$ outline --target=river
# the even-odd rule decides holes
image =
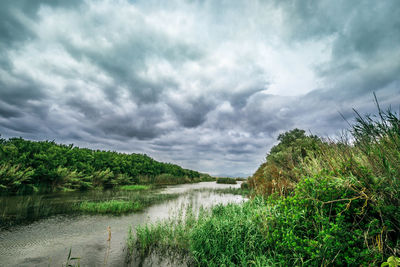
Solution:
[[[80,266],[124,266],[126,254],[125,244],[128,230],[131,227],[169,217],[186,205],[191,205],[196,211],[201,207],[209,207],[216,204],[237,203],[244,201],[243,197],[238,195],[217,193],[212,190],[233,187],[240,187],[240,183],[235,185],[216,184],[215,182],[201,182],[203,183],[168,186],[160,190],[159,194],[180,194],[177,198],[153,205],[141,212],[118,216],[104,215],[56,215],[27,224],[7,228],[0,231],[0,266],[64,266],[70,249],[72,257],[80,257]],[[107,229],[110,225],[112,236],[111,241],[107,242],[108,234]],[[146,265],[152,265],[148,260]]]

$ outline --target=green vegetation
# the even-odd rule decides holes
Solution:
[[[178,184],[214,180],[208,175],[185,169],[173,164],[157,162],[146,155],[138,154],[127,154],[108,151],[94,150],[67,145],[57,144],[53,141],[34,142],[18,138],[11,138],[7,140],[0,138],[0,194],[29,194],[37,192],[44,193],[60,191],[85,190],[97,188],[106,189],[112,188],[117,186],[143,184]]]
[[[138,194],[128,199],[115,199],[103,201],[86,201],[82,202],[77,206],[76,210],[82,212],[87,213],[106,214],[110,214],[119,215],[124,213],[140,211],[149,206],[166,200],[175,198],[179,196],[178,194],[165,194],[149,193],[144,194]]]
[[[136,252],[142,258],[155,252],[161,255],[173,256],[174,259],[181,259],[186,258],[190,265],[201,266],[234,266],[241,265],[246,266],[251,264],[253,259],[260,257],[265,258],[263,255],[265,247],[263,245],[265,238],[257,222],[251,219],[257,219],[257,213],[261,212],[265,206],[260,199],[249,202],[242,205],[230,204],[226,206],[219,205],[210,210],[201,209],[197,217],[189,206],[184,212],[165,221],[161,221],[136,228],[136,236],[135,238],[131,230],[128,235],[128,249],[130,253]]]
[[[130,236],[129,248],[135,247],[143,257],[155,251],[172,250],[191,258],[189,262],[199,266],[329,266],[374,266],[384,263],[392,255],[391,262],[400,254],[400,122],[399,115],[389,110],[385,112],[380,109],[378,104],[378,116],[361,116],[356,111],[356,120],[349,133],[348,142],[345,137],[338,141],[324,140],[312,135],[306,135],[304,131],[297,129],[281,134],[278,138],[279,144],[272,148],[265,162],[248,181],[247,186],[251,189],[254,198],[246,203],[215,207],[208,211],[201,211],[199,215],[195,216],[189,212],[184,219],[178,217],[167,222],[162,222],[137,228],[136,237]]]
[[[129,253],[133,254],[135,249],[141,258],[155,252],[165,255],[174,256],[174,258],[182,258],[189,253],[190,235],[191,228],[197,223],[196,217],[193,212],[191,207],[188,207],[185,211],[185,215],[181,212],[177,216],[165,221],[160,221],[153,224],[142,226],[138,226],[136,229],[136,239],[135,239],[131,230],[128,232],[128,242],[127,244]],[[202,209],[199,214],[203,214],[206,211]]]
[[[79,267],[80,265],[80,257],[72,257],[71,254],[72,252],[72,248],[70,248],[68,256],[65,264],[65,267]],[[64,267],[64,265],[62,265],[63,267]]]
[[[118,188],[121,190],[136,191],[144,190],[148,190],[152,187],[148,185],[125,185]]]
[[[222,184],[235,184],[237,183],[236,179],[227,177],[218,177],[216,181],[217,183]]]
[[[396,267],[400,266],[400,258],[392,256],[390,257],[389,257],[387,261],[382,263],[381,266],[382,267],[388,266],[391,267]]]
[[[108,214],[110,213],[115,214],[119,214],[129,212],[142,210],[143,209],[143,205],[139,202],[124,201],[118,200],[110,200],[112,201],[98,202],[82,202],[79,206],[79,210],[88,213],[93,213]]]

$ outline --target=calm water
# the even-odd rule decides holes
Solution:
[[[244,201],[242,196],[227,194],[219,194],[207,189],[237,187],[241,185],[225,185],[212,182],[203,182],[203,183],[172,186],[167,187],[161,190],[160,194],[180,194],[178,198],[165,201],[160,204],[153,205],[142,212],[119,216],[93,215],[58,215],[36,221],[30,224],[13,227],[0,231],[0,266],[61,266],[65,263],[70,248],[72,248],[72,256],[81,258],[80,262],[81,266],[124,266],[126,253],[125,246],[127,234],[129,227],[168,217],[176,212],[185,205],[191,204],[195,210],[201,206],[208,207],[221,203],[225,204],[233,202],[237,203]],[[80,196],[75,193],[55,195],[51,197],[58,203],[65,199],[67,203],[71,203]],[[112,234],[111,242],[107,242],[107,226],[111,226]],[[158,264],[147,261],[146,265],[158,266]],[[106,193],[104,197],[108,199],[111,195],[116,193]],[[6,203],[17,203],[14,198]],[[87,194],[84,198],[91,199]]]

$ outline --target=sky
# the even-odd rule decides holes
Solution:
[[[144,153],[157,160],[178,164],[183,167],[215,175],[247,176],[252,174],[265,159],[266,153],[274,145],[279,134],[297,127],[321,136],[336,136],[349,126],[341,115],[350,120],[354,117],[353,107],[362,113],[376,113],[373,94],[375,92],[383,108],[391,107],[398,111],[400,104],[400,0],[362,0],[358,1],[338,0],[168,0],[83,0],[1,0],[0,5],[0,133],[3,138],[21,137],[33,140],[48,140],[90,148],[120,151],[126,153]]]

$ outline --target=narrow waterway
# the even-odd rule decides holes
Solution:
[[[236,195],[216,193],[212,189],[235,187],[239,188],[240,184],[232,185],[217,184],[213,182],[202,182],[204,183],[169,186],[161,190],[160,194],[179,194],[179,197],[151,206],[142,212],[119,216],[99,215],[57,215],[36,221],[27,225],[14,226],[0,231],[0,266],[61,266],[65,263],[70,249],[72,249],[72,257],[80,257],[80,266],[125,266],[125,246],[128,229],[137,225],[168,217],[186,205],[191,205],[195,209],[206,207],[221,203],[236,203],[244,201],[244,197]],[[107,226],[111,227],[112,236],[111,241],[107,243]]]

